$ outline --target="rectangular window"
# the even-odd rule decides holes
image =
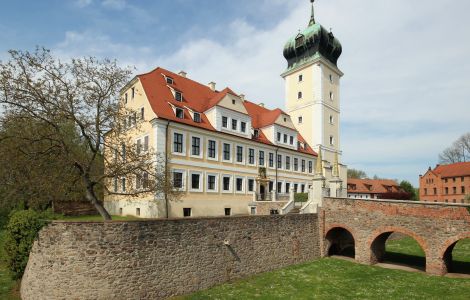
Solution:
[[[232,178],[225,176],[223,178],[223,191],[230,191],[230,179]]]
[[[226,216],[230,216],[231,214],[231,208],[226,208],[224,209],[225,215]]]
[[[246,131],[246,123],[245,122],[241,122],[241,132],[245,133]]]
[[[278,155],[277,158],[277,168],[281,169],[282,167],[282,155]]]
[[[437,195],[437,188],[433,188],[434,195]]]
[[[248,190],[249,192],[253,192],[254,190],[254,179],[248,179]]]
[[[129,103],[128,102],[128,95],[126,92],[124,99],[125,104]]]
[[[243,190],[243,178],[236,178],[236,191],[238,192],[242,192]]]
[[[312,173],[313,171],[313,162],[311,161],[309,161],[308,164],[309,173]]]
[[[274,155],[273,153],[269,153],[269,167],[273,168],[274,166]]]
[[[293,145],[294,143],[294,137],[292,136],[290,136],[290,145]]]
[[[199,190],[200,188],[200,174],[191,174],[191,189],[195,190]]]
[[[302,184],[301,187],[301,193],[304,193],[305,191],[305,184]]]
[[[173,174],[173,187],[177,189],[182,189],[183,187],[183,174],[182,172],[174,171]]]
[[[277,134],[277,141],[280,142],[281,140],[281,134],[279,131]]]
[[[216,141],[212,140],[209,140],[208,143],[208,157],[211,158],[215,159],[216,157]]]
[[[207,188],[210,191],[215,191],[216,189],[216,176],[214,175],[208,175]]]
[[[201,123],[201,117],[200,113],[196,113],[195,111],[194,116],[194,122],[199,123]]]
[[[265,164],[265,152],[263,151],[259,151],[259,166],[264,166]]]
[[[140,119],[143,120],[144,120],[145,116],[144,108],[142,107],[140,110]]]
[[[298,123],[301,124],[303,123],[303,117],[301,116],[299,117],[298,118]]]
[[[236,154],[237,158],[237,162],[241,163],[242,161],[243,163],[243,147],[241,146],[237,146],[237,152]]]
[[[288,193],[290,192],[290,183],[286,183],[285,186],[285,192]]]
[[[184,110],[180,108],[176,108],[175,113],[177,118],[182,119],[184,119]]]
[[[122,192],[126,192],[126,178],[122,178],[121,180],[121,184]]]
[[[254,131],[254,137],[257,138],[259,137],[259,131],[260,130],[256,129]]]
[[[232,130],[237,130],[238,125],[238,121],[236,119],[232,119]]]
[[[149,174],[146,172],[144,172],[143,175],[142,187],[145,189],[148,189],[149,187]]]
[[[456,194],[457,192],[457,188],[455,187],[453,187],[453,194]]]
[[[179,133],[174,133],[174,143],[173,152],[179,153],[183,153],[183,135]]]
[[[166,77],[166,80],[167,84],[173,84],[173,79],[169,77]]]
[[[144,139],[143,151],[146,152],[149,150],[149,136],[145,136]]]
[[[461,188],[461,193],[464,194],[465,194],[465,188],[463,185]]]
[[[251,165],[255,164],[255,150],[250,148],[249,151],[249,164],[253,164]]]
[[[290,170],[290,165],[291,161],[289,156],[286,156],[286,170]]]
[[[179,102],[182,102],[183,98],[182,97],[182,93],[177,91],[175,91],[175,100]]]
[[[201,152],[200,149],[200,143],[201,139],[198,137],[192,137],[192,150],[191,154],[194,156],[200,156]]]
[[[192,213],[192,209],[190,208],[183,208],[183,216],[186,217],[191,217]]]
[[[269,183],[269,192],[272,192],[274,188],[274,183],[275,182],[271,181]]]
[[[256,215],[256,207],[251,207],[250,210],[250,214],[252,215]]]
[[[136,189],[140,189],[142,186],[142,176],[139,174],[137,174],[136,177]]]
[[[231,149],[231,145],[229,144],[224,143],[223,146],[223,157],[225,161],[230,161],[231,159],[231,155],[230,151]]]
[[[298,171],[298,158],[294,158],[294,171]]]
[[[288,143],[287,142],[288,137],[287,134],[284,134],[284,140],[283,138],[284,143]]]
[[[136,208],[136,216],[140,216],[141,215],[141,211],[140,208]]]
[[[305,172],[306,168],[306,162],[307,161],[303,160],[301,162],[301,172]]]
[[[223,128],[227,128],[228,126],[228,118],[224,116],[222,118],[222,126]]]
[[[122,160],[125,161],[126,161],[126,146],[123,142],[123,144],[121,144],[121,152]]]
[[[447,186],[445,189],[445,194],[448,195],[449,193],[449,189]]]
[[[118,191],[118,179],[116,176],[114,179],[114,188],[113,186],[114,193],[117,193]]]
[[[132,87],[131,90],[131,98],[134,99],[135,97],[135,87]]]
[[[282,193],[282,182],[278,182],[277,185],[277,193]]]
[[[141,139],[139,139],[137,140],[136,151],[138,155],[141,153],[142,147],[142,143]]]
[[[294,184],[294,192],[296,192],[297,194],[298,190],[298,184]]]

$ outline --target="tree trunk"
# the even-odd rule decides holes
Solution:
[[[86,198],[91,202],[99,213],[103,218],[105,220],[112,220],[111,216],[104,207],[98,200],[93,190],[93,187],[89,186],[87,186]]]

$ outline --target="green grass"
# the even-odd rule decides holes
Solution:
[[[5,232],[2,230],[0,230],[0,299],[5,300],[20,300],[19,296],[14,291],[18,284],[17,282],[11,279],[11,275],[6,264],[5,258],[6,259],[3,245],[4,243],[4,236]]]
[[[470,280],[431,276],[425,274],[386,269],[378,267],[366,266],[337,259],[327,258],[309,263],[259,275],[231,283],[225,284],[178,299],[312,299],[467,299],[470,294]]]

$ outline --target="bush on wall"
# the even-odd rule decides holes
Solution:
[[[42,213],[31,210],[23,210],[19,211],[14,211],[10,214],[10,218],[5,229],[5,242],[4,246],[8,265],[13,275],[14,279],[18,279],[22,277],[28,261],[30,251],[34,241],[42,227],[48,222],[44,219],[50,216],[48,212]]]

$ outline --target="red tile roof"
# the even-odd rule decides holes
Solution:
[[[455,177],[466,176],[470,175],[470,162],[460,162],[462,163],[457,163],[446,165],[439,165],[432,171],[436,174],[439,174],[442,178]]]
[[[348,193],[359,193],[376,194],[380,194],[392,192],[397,192],[402,191],[396,181],[392,180],[382,179],[374,180],[376,179],[355,179],[347,178]],[[387,191],[387,187],[391,187],[392,189],[391,191]]]
[[[160,118],[201,128],[212,131],[216,131],[203,112],[217,105],[227,94],[238,95],[228,87],[221,91],[213,91],[207,86],[162,68],[157,68],[150,72],[136,76],[141,81],[146,95],[154,112]],[[273,124],[280,115],[285,112],[279,109],[270,110],[249,101],[244,101],[244,105],[252,120],[252,126],[256,129],[264,127]],[[197,112],[201,113],[201,123],[194,122],[185,108],[184,113],[184,119],[176,118],[170,103],[175,106],[183,108],[185,106]],[[252,138],[254,141],[269,145],[273,145],[260,130],[258,138]],[[179,102],[175,100],[169,87],[181,92],[183,96],[183,101]],[[307,149],[300,149],[297,151],[316,156],[318,155],[311,147],[307,145]],[[167,84],[164,76],[173,78],[173,84]],[[298,133],[298,140],[305,143],[304,138]]]

